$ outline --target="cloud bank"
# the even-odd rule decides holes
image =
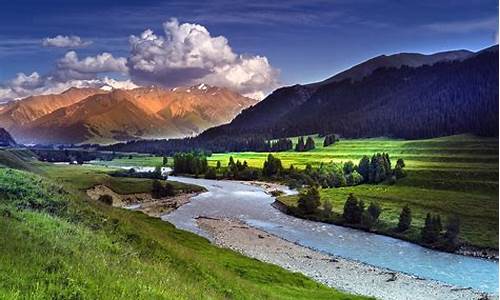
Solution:
[[[154,85],[167,87],[190,86],[201,83],[228,88],[252,98],[261,99],[278,85],[278,70],[272,67],[265,56],[239,54],[235,53],[224,36],[213,37],[203,25],[187,23],[179,24],[176,18],[163,23],[163,32],[161,36],[148,29],[138,36],[133,35],[129,36],[130,50],[128,57],[116,57],[106,52],[91,56],[80,58],[76,52],[72,50],[56,61],[54,70],[43,76],[36,72],[30,74],[20,73],[13,79],[0,86],[0,101],[15,99],[38,94],[58,93],[72,86],[83,87],[105,85],[117,88],[130,88],[137,87],[136,83],[142,85]],[[80,47],[86,44],[77,36],[58,36],[44,40],[42,45],[53,47]],[[121,81],[101,76],[119,73],[129,79]]]
[[[187,86],[202,83],[230,88],[245,95],[262,96],[277,86],[278,71],[271,66],[265,56],[247,56],[234,53],[227,39],[222,36],[212,37],[208,30],[202,25],[187,23],[179,24],[175,18],[163,24],[164,36],[158,36],[151,30],[146,30],[139,36],[132,35],[129,40],[131,47],[131,51],[128,61],[129,72],[132,80],[142,84],[155,84],[168,87]]]
[[[58,35],[50,39],[49,37],[42,40],[42,45],[45,47],[68,48],[77,48],[89,46],[93,42],[91,41],[84,41],[78,36],[66,36]]]

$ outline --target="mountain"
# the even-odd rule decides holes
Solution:
[[[47,110],[45,114],[40,112],[29,118],[12,126],[12,132],[19,141],[25,143],[79,143],[90,142],[107,143],[118,141],[147,138],[182,137],[195,135],[207,128],[229,122],[243,109],[257,102],[252,99],[244,97],[227,89],[201,84],[195,87],[185,88],[178,88],[169,90],[155,87],[126,90],[117,89],[110,91],[84,91],[89,94],[86,98],[77,97],[69,101],[63,95],[79,89],[72,89],[60,95],[52,95],[48,98],[60,100],[59,108]],[[24,101],[33,106],[31,97],[14,104],[20,107],[25,107]],[[36,101],[42,107],[48,106],[41,100]],[[0,124],[4,125],[2,121],[3,111],[0,111]],[[9,120],[8,115],[4,118]],[[65,99],[63,104],[61,98]]]
[[[40,117],[50,113],[60,108],[65,107],[78,102],[92,95],[99,93],[103,93],[105,92],[94,88],[71,88],[60,94],[32,96],[19,101],[13,101],[0,105],[0,124],[9,129],[14,129],[30,122]]]
[[[3,128],[0,128],[0,146],[5,147],[9,147],[16,146],[16,142],[15,141],[10,134],[10,133]]]
[[[264,135],[270,137],[278,137],[318,133],[337,133],[347,137],[390,136],[404,138],[414,138],[433,137],[468,132],[485,135],[498,135],[498,46],[494,46],[476,53],[461,50],[439,53],[431,55],[411,54],[399,54],[387,56],[380,56],[362,63],[321,82],[305,85],[296,85],[279,89],[254,106],[245,110],[229,124],[210,129],[200,135],[199,140],[208,140],[223,136]]]
[[[313,87],[320,86],[349,79],[356,81],[362,80],[366,76],[370,75],[376,70],[380,68],[399,68],[403,66],[418,67],[425,65],[432,65],[438,62],[459,60],[463,60],[473,55],[475,53],[467,50],[466,50],[458,50],[454,51],[447,51],[428,55],[416,53],[402,53],[391,55],[381,55],[368,60],[349,69],[333,76],[323,81],[308,85]]]

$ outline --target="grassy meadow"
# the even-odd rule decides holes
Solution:
[[[256,299],[366,299],[336,291],[300,275],[286,271],[282,268],[245,257],[232,251],[218,248],[199,236],[177,229],[169,223],[149,217],[141,213],[111,207],[101,203],[88,200],[82,192],[91,185],[103,183],[121,193],[147,191],[150,186],[146,179],[113,178],[106,173],[113,169],[102,167],[52,165],[30,161],[30,155],[19,156],[17,152],[9,153],[0,150],[0,195],[0,283],[0,299]],[[8,168],[4,165],[15,163],[36,171],[36,173]]]
[[[460,216],[462,223],[462,231],[460,237],[466,242],[476,246],[498,248],[498,138],[483,138],[470,135],[453,136],[423,140],[396,140],[381,138],[344,140],[327,147],[322,147],[323,139],[315,137],[316,149],[306,152],[297,152],[291,151],[275,153],[276,157],[280,158],[285,168],[292,165],[303,169],[308,164],[316,166],[323,162],[345,162],[350,160],[357,164],[363,155],[370,156],[378,152],[389,152],[394,167],[396,159],[404,158],[408,175],[393,185],[384,184],[326,189],[321,190],[322,201],[331,201],[335,212],[341,213],[348,194],[353,193],[367,203],[371,201],[378,201],[384,209],[380,219],[389,226],[396,226],[401,208],[407,203],[411,208],[414,218],[413,227],[408,234],[418,235],[427,212],[440,213],[443,218],[453,214]],[[244,152],[246,153],[233,153],[213,154],[209,159],[209,163],[215,166],[218,160],[223,166],[227,164],[231,155],[235,159],[246,160],[249,166],[261,168],[268,153]],[[296,205],[297,196],[280,198],[289,205]]]

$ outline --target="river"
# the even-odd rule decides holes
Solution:
[[[284,214],[271,206],[275,199],[258,187],[234,181],[197,179],[170,176],[169,180],[195,184],[205,187],[208,191],[192,198],[192,201],[169,214],[161,218],[170,222],[179,228],[190,231],[208,238],[207,233],[197,227],[195,218],[200,216],[237,218],[257,228],[268,232],[287,240],[331,254],[359,261],[376,266],[410,274],[423,278],[436,280],[460,287],[470,287],[477,290],[498,295],[498,262],[489,260],[458,255],[431,250],[411,243],[388,237],[330,224],[314,222],[297,218]]]

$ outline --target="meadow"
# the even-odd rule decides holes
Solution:
[[[331,201],[335,212],[342,213],[344,203],[349,193],[353,193],[365,202],[378,201],[384,209],[380,219],[388,226],[396,226],[401,208],[408,203],[413,212],[413,227],[407,234],[416,238],[428,212],[440,214],[444,221],[450,215],[457,215],[462,219],[461,237],[463,241],[471,245],[498,249],[498,138],[485,138],[469,135],[454,136],[422,140],[397,140],[382,138],[343,140],[327,147],[322,147],[323,139],[315,136],[316,149],[306,152],[291,151],[274,153],[282,161],[284,168],[293,165],[301,170],[308,164],[319,167],[320,163],[353,161],[356,165],[364,154],[370,156],[379,152],[389,152],[393,166],[398,158],[404,159],[408,176],[391,185],[386,184],[372,185],[365,184],[353,187],[334,188],[321,190],[322,201]],[[261,168],[268,153],[245,152],[214,154],[208,158],[210,165],[215,166],[218,160],[223,166],[228,163],[230,155],[236,160],[247,161],[249,166]],[[281,200],[292,206],[296,204],[297,197],[282,197]]]
[[[26,157],[3,153],[0,157],[0,164],[32,164],[29,169],[37,170],[37,174],[0,166],[0,246],[0,299],[256,299],[366,299],[336,291],[298,274],[289,272],[279,267],[248,258],[229,250],[221,249],[210,244],[208,240],[191,233],[177,229],[172,225],[159,219],[151,218],[141,213],[111,207],[102,203],[90,201],[84,195],[83,190],[93,184],[105,182],[120,192],[137,192],[148,188],[143,181],[111,181],[105,167],[67,166],[57,166],[31,161]]]

